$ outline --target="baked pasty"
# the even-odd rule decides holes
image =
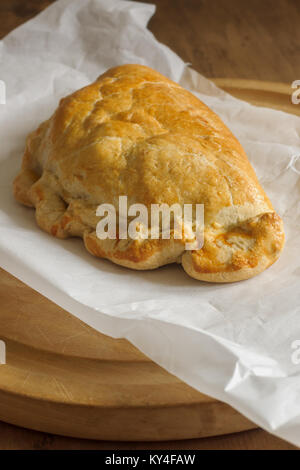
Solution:
[[[151,269],[173,262],[181,263],[185,271],[195,279],[213,282],[231,282],[249,278],[263,271],[278,258],[284,243],[283,225],[262,188],[240,144],[218,116],[192,94],[152,69],[144,66],[131,64],[110,69],[91,84],[62,99],[54,115],[28,136],[21,171],[14,181],[14,194],[16,199],[25,205],[35,207],[37,223],[42,229],[59,238],[82,237],[87,250],[95,256],[108,259],[118,264],[138,270]],[[95,211],[99,205],[108,203],[118,207],[118,198],[123,195],[128,196],[128,204],[140,203],[148,207],[152,204],[204,204],[205,218],[204,246],[198,250],[185,250],[185,239],[162,239],[98,239],[96,232],[98,218]]]

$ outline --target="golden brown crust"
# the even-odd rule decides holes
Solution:
[[[83,238],[87,249],[95,255],[135,269],[152,269],[171,262],[181,261],[186,272],[194,278],[215,282],[229,282],[248,278],[262,271],[277,259],[283,246],[284,238],[282,223],[260,185],[242,147],[218,116],[189,92],[150,68],[138,65],[123,65],[109,70],[90,85],[61,100],[53,116],[28,137],[21,171],[14,182],[14,193],[17,200],[36,209],[36,218],[40,227],[57,237],[79,236]],[[128,195],[128,205],[135,203],[145,204],[149,208],[151,204],[205,204],[205,243],[201,250],[190,252],[186,250],[182,240],[143,240],[115,241],[98,239],[95,232],[97,223],[96,208],[103,203],[113,204],[117,208],[119,195]]]
[[[273,263],[278,257],[283,245],[283,228],[281,218],[274,212],[269,212],[258,216],[248,220],[231,230],[229,229],[225,232],[214,231],[206,232],[204,245],[202,250],[185,253],[182,258],[182,263],[185,270],[188,274],[196,279],[212,282],[230,282],[247,279],[261,272]]]

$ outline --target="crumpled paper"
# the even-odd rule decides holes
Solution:
[[[154,5],[116,0],[59,0],[35,18],[10,33],[0,44],[0,79],[5,81],[7,89],[7,105],[0,105],[0,262],[1,266],[94,328],[108,335],[126,338],[153,360],[200,391],[228,403],[263,428],[299,446],[300,442],[300,366],[295,341],[300,339],[300,118],[281,112],[252,106],[229,96],[190,68],[167,47],[159,43],[147,28],[147,23],[155,10]],[[286,233],[286,246],[280,259],[272,267],[253,279],[230,285],[206,284],[190,279],[177,264],[149,272],[135,272],[89,256],[79,239],[58,240],[41,231],[34,222],[34,212],[17,204],[12,197],[11,183],[19,168],[26,134],[51,115],[61,97],[89,83],[108,68],[122,63],[139,63],[148,65],[168,76],[193,92],[218,113],[242,143],[261,182],[284,221]]]

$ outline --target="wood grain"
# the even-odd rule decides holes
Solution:
[[[0,332],[7,345],[7,365],[0,368],[0,419],[39,430],[44,430],[65,435],[114,440],[153,440],[180,439],[184,437],[203,437],[252,427],[250,423],[229,407],[197,392],[153,363],[125,340],[114,340],[93,330],[63,310],[4,271],[0,269]],[[217,83],[228,91],[240,97],[264,106],[283,107],[288,111],[298,113],[298,108],[289,102],[289,88],[282,84],[264,83],[239,80],[217,79]],[[190,445],[204,446],[199,441],[191,441]],[[112,448],[111,444],[102,444],[104,448]],[[189,444],[180,442],[181,449]],[[170,448],[177,445],[173,441]],[[134,444],[134,448],[140,448],[138,444]]]
[[[0,419],[30,428],[69,436],[98,439],[127,441],[132,440],[140,441],[195,438],[228,433],[256,427],[230,407],[196,391],[154,363],[124,339],[117,340],[101,334],[94,330],[0,268],[0,334],[6,345],[6,365],[0,366]]]
[[[300,79],[300,30],[299,26],[300,16],[300,0],[253,0],[249,1],[233,0],[160,0],[156,2],[146,0],[146,3],[156,3],[157,7],[156,15],[151,19],[149,27],[160,41],[166,44],[178,53],[185,61],[190,63],[198,71],[207,77],[226,77],[285,82],[290,83],[296,79]]]
[[[291,95],[294,90],[288,85],[284,83],[271,82],[255,80],[219,78],[215,79],[211,80],[219,87],[238,98],[249,102],[257,106],[267,107],[283,111],[300,116],[300,105],[292,104],[291,99]]]
[[[300,79],[300,63],[299,59],[300,39],[300,2],[296,0],[252,0],[246,3],[238,0],[158,0],[143,1],[157,4],[157,11],[149,26],[159,40],[168,45],[202,74],[212,77],[243,78],[277,81],[289,83],[296,79]],[[193,440],[159,443],[121,443],[80,440],[51,435],[19,428],[5,423],[0,423],[0,449],[180,449],[290,449],[294,447],[260,429],[231,435]],[[55,0],[0,0],[0,38],[53,2]]]
[[[159,40],[169,46],[198,71],[208,77],[223,77],[285,82],[289,83],[300,78],[300,4],[299,0],[252,0],[248,2],[239,0],[144,0],[145,3],[155,3],[157,7],[156,13],[149,23],[149,28]],[[55,0],[0,0],[0,37],[1,37],[51,4]]]

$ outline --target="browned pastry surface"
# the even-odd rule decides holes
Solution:
[[[55,114],[28,137],[21,171],[14,183],[14,192],[17,200],[36,209],[36,221],[41,228],[59,238],[74,236],[82,237],[88,251],[97,256],[134,269],[152,269],[168,263],[180,262],[189,275],[197,279],[214,282],[231,282],[249,278],[264,270],[277,259],[284,244],[283,224],[260,185],[242,147],[218,116],[192,94],[152,69],[139,65],[123,65],[109,70],[90,85],[61,100]],[[108,203],[117,207],[120,195],[128,195],[128,205],[138,203],[146,205],[149,209],[151,204],[205,204],[205,235],[203,249],[191,251],[185,251],[185,239],[172,239],[100,240],[96,234],[96,226],[99,220],[95,213],[99,204]]]

